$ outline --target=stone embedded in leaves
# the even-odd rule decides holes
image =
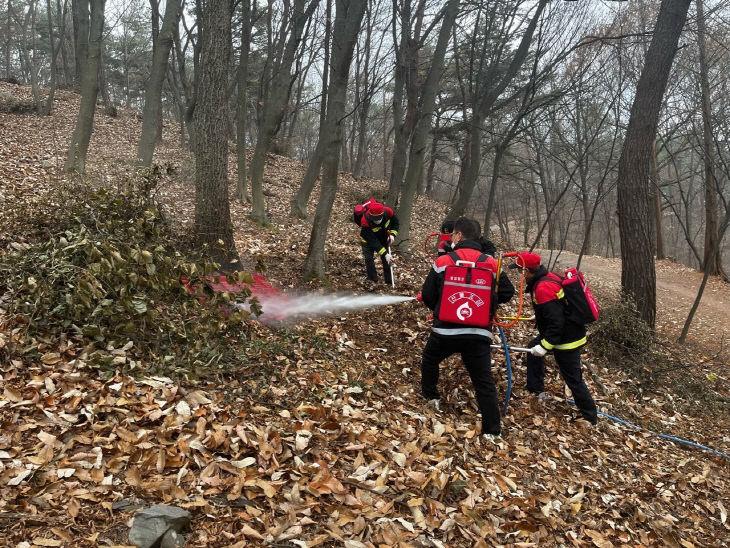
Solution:
[[[156,545],[169,530],[173,530],[178,533],[182,532],[189,524],[192,518],[191,514],[185,510],[177,507],[162,505],[154,505],[141,511],[135,515],[129,535],[129,542],[140,548],[151,548]]]
[[[143,297],[135,297],[132,301],[132,305],[135,311],[139,314],[143,314],[147,312],[147,305]]]

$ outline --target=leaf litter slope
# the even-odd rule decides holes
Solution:
[[[135,504],[169,503],[188,508],[195,516],[189,546],[456,546],[529,545],[621,546],[720,546],[728,543],[728,462],[603,420],[597,429],[584,429],[568,420],[570,407],[558,399],[538,401],[523,395],[524,365],[515,357],[515,395],[504,423],[505,440],[497,443],[481,441],[469,380],[457,358],[442,367],[443,411],[429,410],[418,395],[420,353],[428,333],[427,312],[415,302],[395,306],[307,322],[285,331],[253,326],[259,345],[243,356],[235,374],[217,382],[176,384],[168,379],[121,376],[102,382],[86,364],[83,350],[60,340],[45,343],[40,361],[4,363],[0,415],[0,537],[6,545],[65,546],[124,545]],[[309,222],[288,218],[288,203],[305,168],[286,158],[271,156],[266,168],[269,214],[277,229],[269,231],[247,222],[248,205],[232,202],[237,244],[247,266],[264,263],[268,279],[283,287],[321,291],[321,283],[301,284],[299,274],[308,244]],[[73,94],[62,94],[54,118],[1,116],[0,181],[4,207],[34,198],[61,177],[55,170],[66,149],[78,100]],[[625,374],[587,358],[608,391],[598,402],[601,409],[729,452],[728,417],[689,416],[678,412],[673,394],[637,396]],[[347,221],[354,199],[384,187],[379,181],[356,181],[343,172],[328,241],[331,285],[336,289],[361,291],[362,268],[355,226]],[[122,110],[119,120],[98,116],[88,167],[93,175],[112,182],[133,155],[140,124],[133,113]],[[430,267],[420,242],[440,225],[444,207],[419,197],[414,231],[414,258],[396,263],[397,290],[380,286],[384,293],[415,295]],[[164,181],[162,196],[176,219],[187,224],[192,217],[193,193],[189,157],[177,147],[173,125],[157,159],[170,161],[179,171]],[[493,368],[502,398],[506,389],[504,355],[495,351]],[[510,343],[524,344],[530,335],[528,326],[508,332]],[[550,365],[547,391],[560,396],[563,387]],[[119,363],[125,363],[129,349],[114,349]],[[0,84],[4,92],[27,93],[26,89]],[[0,331],[0,348],[15,334]],[[3,227],[7,239],[13,227]]]

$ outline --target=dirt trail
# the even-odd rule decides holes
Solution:
[[[702,280],[703,274],[680,264],[665,260],[656,262],[657,284],[657,328],[666,335],[673,338],[678,337],[695,298]],[[688,338],[711,349],[718,349],[730,335],[730,285],[723,282],[718,277],[711,277],[708,281],[701,302],[690,330]],[[580,265],[592,286],[598,290],[619,288],[621,281],[621,259],[610,259],[597,256],[584,256]],[[565,251],[559,253],[554,250],[551,262],[557,257],[559,268],[563,269],[575,265],[577,260],[577,254]],[[536,250],[545,259],[550,257],[550,250]]]

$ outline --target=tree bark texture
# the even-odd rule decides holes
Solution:
[[[138,145],[137,160],[140,166],[148,167],[152,164],[154,150],[158,139],[158,118],[161,112],[161,100],[163,84],[166,76],[169,56],[173,41],[173,27],[178,25],[182,4],[181,0],[167,0],[162,27],[158,35],[154,49],[150,76],[146,87],[141,136]]]
[[[414,202],[423,168],[428,136],[431,126],[436,97],[439,91],[439,86],[443,72],[445,55],[454,23],[459,10],[459,0],[449,0],[444,9],[444,13],[436,47],[434,51],[430,68],[424,84],[421,96],[420,109],[412,134],[410,153],[408,159],[408,164],[401,196],[399,210],[400,228],[398,236],[399,242],[408,241],[410,237],[410,224]]]
[[[195,212],[195,233],[200,245],[208,245],[213,258],[221,264],[221,269],[225,271],[238,269],[238,257],[233,238],[228,195],[228,73],[231,50],[231,32],[232,4],[230,0],[201,0],[201,50],[199,90],[199,100],[194,113],[194,123],[197,135],[206,135],[196,143],[195,152],[196,171],[195,176],[196,203]]]
[[[46,4],[49,30],[49,43],[51,46],[51,78],[50,87],[44,110],[44,114],[48,115],[52,114],[55,94],[58,83],[59,73],[57,59],[59,53],[63,47],[65,33],[66,3],[64,3],[63,10],[59,9],[61,3],[57,0],[57,7],[59,22],[58,45],[54,47],[52,17],[51,0],[46,0]]]
[[[405,132],[404,109],[404,100],[408,69],[408,50],[411,45],[410,35],[411,31],[411,0],[402,0],[402,6],[400,10],[401,32],[398,46],[395,53],[396,57],[396,63],[394,77],[394,88],[392,102],[393,126],[393,147],[389,183],[389,187],[386,198],[386,203],[396,206],[399,197],[405,165],[407,148]],[[398,0],[393,0],[393,17],[392,22],[394,43],[396,35],[395,31],[396,25]]]
[[[236,116],[237,142],[237,197],[242,201],[248,201],[247,174],[246,141],[247,103],[248,97],[247,90],[248,86],[249,60],[249,55],[251,39],[251,0],[242,0],[242,33],[240,49],[240,62],[237,86],[238,90]]]
[[[723,275],[722,260],[722,254],[713,253],[718,237],[718,187],[714,172],[714,146],[711,122],[711,102],[707,60],[706,37],[706,25],[703,0],[696,0],[698,41],[700,73],[699,72],[702,108],[703,130],[703,154],[705,177],[704,183],[705,213],[704,251],[702,265],[703,271],[709,271],[709,275]]]
[[[684,344],[692,322],[700,303],[704,291],[710,274],[709,270],[705,270],[702,280],[695,299],[686,319],[682,331],[678,340],[679,344]],[[727,209],[721,227],[719,228],[718,239],[711,251],[710,260],[713,260],[719,253],[720,245],[723,237],[730,223],[730,209]]]
[[[320,133],[325,139],[321,189],[311,233],[307,257],[305,261],[304,272],[305,277],[324,277],[326,269],[325,244],[327,235],[327,230],[336,193],[340,150],[342,142],[348,76],[355,44],[364,13],[367,0],[336,0],[336,11],[333,29],[332,58],[325,125],[327,131]]]
[[[322,81],[322,88],[320,102],[320,115],[319,119],[320,127],[323,126],[326,118],[327,97],[328,91],[328,84],[330,57],[331,30],[332,22],[331,18],[332,14],[332,0],[326,0],[325,19],[325,31],[323,47],[324,51]]]
[[[5,76],[8,81],[11,77],[11,58],[12,36],[12,27],[11,23],[12,19],[12,0],[7,0],[6,28],[5,53],[5,65],[6,71]]]
[[[81,89],[81,102],[65,165],[65,171],[75,170],[80,173],[85,172],[86,158],[90,140],[93,130],[93,124],[99,85],[98,79],[101,55],[101,44],[103,32],[105,0],[88,0],[79,2],[86,5],[81,11],[90,12],[88,27],[80,26],[80,28],[87,28],[88,33],[85,39],[79,35],[79,40],[86,42],[89,46],[86,50],[86,61],[84,65]]]
[[[680,35],[686,20],[690,0],[662,0],[653,36],[638,83],[618,168],[617,186],[618,196],[618,211],[622,265],[622,287],[625,293],[634,299],[643,320],[653,329],[656,317],[656,272],[654,266],[655,242],[652,237],[652,215],[649,173],[653,142],[655,138],[660,110]]]
[[[357,128],[358,128],[357,137],[356,157],[352,174],[355,180],[359,180],[362,175],[363,167],[367,157],[367,152],[366,145],[367,141],[368,119],[374,91],[370,76],[371,76],[371,57],[373,28],[372,7],[370,4],[366,9],[365,33],[366,33],[363,51],[364,58],[362,64],[362,68],[356,72],[356,82],[362,81],[360,97],[357,98],[358,109]]]
[[[464,215],[464,214],[477,182],[481,165],[481,156],[482,152],[481,143],[482,126],[483,120],[479,112],[474,112],[471,120],[469,123],[468,140],[464,145],[469,147],[468,152],[464,151],[468,161],[463,163],[460,171],[457,197],[448,214],[448,219],[456,219]]]
[[[505,140],[496,146],[494,155],[491,180],[486,208],[485,212],[483,228],[483,235],[489,239],[491,231],[491,219],[496,197],[496,189],[498,185],[499,177],[501,169],[501,164],[508,146]]]
[[[272,67],[272,76],[267,95],[264,99],[263,111],[250,171],[252,198],[252,218],[260,222],[267,222],[265,199],[263,192],[263,178],[266,159],[274,137],[285,113],[285,108],[291,86],[291,69],[306,23],[312,15],[317,4],[317,0],[311,0],[308,6],[305,0],[295,0],[293,10],[290,33],[280,61],[276,67]],[[274,59],[269,59],[266,64],[273,63]]]
[[[83,77],[83,72],[87,63],[87,53],[89,45],[89,8],[90,0],[72,0],[73,21],[74,35],[75,69],[75,74],[74,83],[79,89],[82,85]]]
[[[291,201],[291,215],[304,220],[307,216],[307,206],[311,193],[320,174],[324,158],[324,151],[326,135],[323,135],[327,128],[327,124],[321,125],[317,144],[308,164],[306,172],[301,184],[296,194]]]
[[[498,77],[497,66],[491,68],[487,73],[478,75],[478,89],[482,90],[474,100],[471,141],[471,149],[470,162],[466,169],[464,176],[460,178],[461,185],[458,190],[458,198],[448,214],[449,219],[456,219],[464,214],[477,182],[481,165],[481,148],[480,127],[499,97],[517,75],[528,55],[530,46],[541,15],[548,4],[548,0],[539,0],[536,10],[522,36],[519,45],[503,75]]]
[[[652,145],[651,184],[652,195],[651,193],[654,212],[653,216],[655,223],[654,233],[656,241],[656,259],[665,259],[662,222],[661,201],[661,194],[659,188],[660,183],[656,149],[656,139]]]

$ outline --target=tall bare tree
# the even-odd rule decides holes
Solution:
[[[6,25],[5,48],[5,78],[9,80],[11,77],[11,65],[12,33],[12,0],[7,0]]]
[[[64,2],[62,10],[60,8],[60,1],[57,1],[57,12],[59,20],[58,43],[54,45],[53,19],[52,15],[51,0],[46,0],[46,4],[49,32],[49,38],[51,61],[50,71],[51,77],[50,87],[43,112],[48,115],[52,114],[56,88],[58,83],[59,73],[57,61],[59,52],[62,50],[65,38],[67,1]]]
[[[88,56],[87,53],[89,45],[89,0],[72,0],[72,13],[75,61],[74,82],[79,89],[82,85],[83,77],[83,72],[87,64],[86,61]]]
[[[247,92],[249,76],[249,57],[252,29],[252,13],[251,0],[242,0],[240,59],[237,80],[236,124],[237,136],[237,197],[242,201],[248,201],[247,178],[246,139],[247,106],[248,96]]]
[[[232,230],[228,193],[228,141],[229,129],[228,84],[229,62],[232,47],[231,38],[232,0],[201,0],[200,11],[201,52],[200,65],[199,95],[194,117],[196,135],[206,136],[197,140],[195,148],[196,171],[195,176],[196,199],[195,204],[195,233],[200,244],[207,245],[214,258],[221,264],[221,269],[225,271],[235,270],[240,267]]]
[[[464,214],[476,184],[481,165],[482,141],[481,143],[482,126],[489,112],[510,83],[514,80],[528,55],[531,42],[541,16],[548,3],[546,0],[539,1],[522,36],[518,47],[505,68],[501,53],[505,45],[498,49],[499,54],[494,56],[486,66],[483,59],[475,60],[476,70],[472,109],[473,113],[470,123],[469,162],[461,167],[464,172],[458,196],[449,213],[449,218],[455,218]],[[488,27],[496,23],[492,20],[499,15],[495,3],[485,25]],[[510,42],[513,36],[509,35],[505,40]],[[487,40],[485,36],[483,48],[487,47]]]
[[[73,170],[81,173],[85,171],[86,159],[90,140],[93,130],[93,123],[99,86],[98,82],[104,19],[105,0],[77,0],[80,15],[88,14],[88,27],[81,25],[79,29],[88,28],[88,35],[84,39],[79,32],[79,40],[85,42],[88,46],[86,50],[86,61],[83,65],[81,87],[81,103],[65,164],[66,171]]]
[[[656,311],[656,274],[654,266],[655,242],[653,238],[651,196],[649,173],[653,142],[655,138],[659,115],[672,64],[677,50],[678,41],[686,20],[690,0],[662,0],[653,36],[637,86],[623,148],[619,162],[617,182],[618,196],[618,211],[621,247],[623,290],[634,299],[643,320],[653,329],[655,325]]]
[[[328,225],[337,189],[337,182],[340,153],[343,137],[343,126],[345,115],[345,105],[348,76],[358,32],[360,28],[367,0],[336,0],[336,9],[332,41],[332,59],[327,104],[327,112],[324,131],[320,132],[320,137],[326,143],[321,188],[304,268],[304,277],[324,277],[326,268],[325,245]]]
[[[182,5],[182,0],[167,0],[162,27],[157,37],[153,50],[152,66],[146,88],[141,136],[138,145],[137,160],[140,165],[147,167],[151,165],[154,151],[158,138],[158,118],[161,113],[161,101],[163,84],[166,76],[169,56],[173,43],[173,37],[174,27],[178,26]]]
[[[707,34],[703,0],[696,0],[698,45],[699,55],[699,73],[703,126],[703,148],[702,152],[704,164],[705,228],[702,269],[712,275],[723,275],[722,257],[714,252],[718,238],[718,187],[714,171],[714,146],[712,132],[710,85],[708,71],[706,36]]]
[[[285,107],[290,91],[293,78],[291,70],[305,27],[317,6],[317,0],[294,0],[293,6],[286,4],[290,9],[283,15],[279,35],[279,51],[275,52],[273,46],[269,48],[266,70],[263,78],[267,92],[264,98],[263,110],[258,130],[258,135],[251,166],[252,218],[260,222],[267,221],[263,185],[264,165],[273,140],[285,113]]]
[[[442,21],[436,46],[432,58],[431,66],[423,86],[418,116],[413,130],[408,164],[403,187],[399,210],[399,217],[401,221],[399,236],[400,241],[408,241],[410,237],[410,226],[411,216],[420,178],[423,168],[428,135],[431,127],[435,102],[443,72],[445,55],[454,23],[459,10],[459,0],[449,0],[443,9],[441,15]]]

